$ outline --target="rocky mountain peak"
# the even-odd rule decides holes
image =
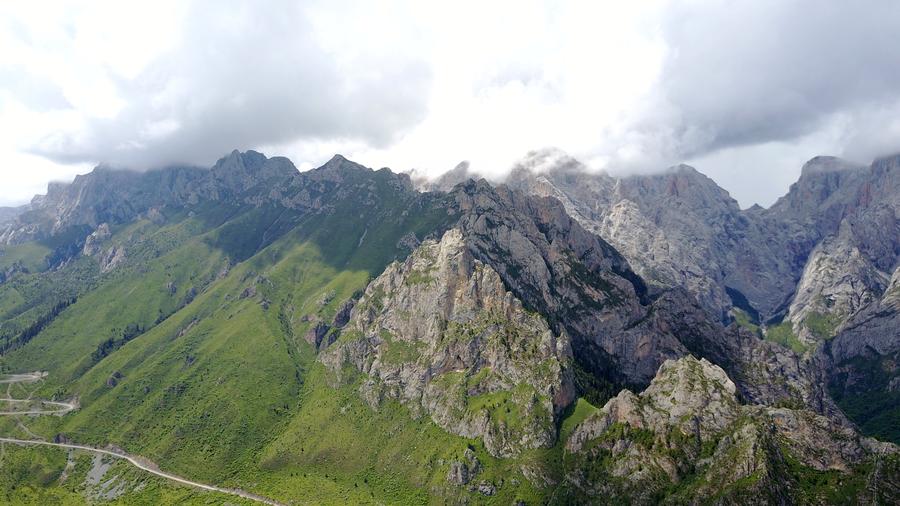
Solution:
[[[470,169],[470,165],[468,161],[462,161],[451,170],[445,173],[432,182],[430,190],[449,191],[458,184],[462,183],[470,179],[477,178],[479,176]]]
[[[736,201],[713,181],[690,166],[680,165],[659,173],[613,177],[603,173],[588,173],[577,162],[564,159],[565,170],[545,170],[540,175],[523,169],[511,174],[509,184],[525,193],[554,197],[562,202],[567,212],[585,228],[607,240],[626,257],[637,273],[654,285],[668,287],[679,285],[687,287],[716,318],[726,319],[731,303],[721,279],[732,259],[716,245],[730,244],[735,236],[747,235],[750,223],[742,216]]]
[[[586,441],[609,429],[612,425],[618,423],[658,433],[666,433],[674,426],[685,434],[699,433],[709,435],[722,430],[738,417],[740,406],[735,395],[736,389],[735,385],[721,368],[705,360],[688,355],[676,360],[668,360],[662,364],[648,387],[637,395],[626,389],[606,403],[599,413],[581,425],[567,444],[570,451],[579,451]]]
[[[722,368],[702,358],[698,359],[689,355],[676,360],[670,359],[663,363],[649,386],[639,395],[657,405],[672,404],[672,409],[668,410],[670,417],[676,419],[689,412],[710,412],[710,405],[721,403],[730,406],[737,402],[735,385]]]
[[[268,158],[261,153],[250,150],[242,153],[235,149],[227,156],[217,161],[210,171],[213,181],[209,182],[220,189],[235,193],[242,193],[243,190],[251,188],[260,184],[272,184],[277,180],[287,180],[297,175],[297,169],[287,158],[281,157]]]
[[[365,376],[361,393],[375,410],[387,398],[399,399],[417,413],[427,413],[438,425],[457,435],[483,438],[488,451],[497,456],[512,456],[524,449],[551,446],[555,440],[555,420],[574,397],[571,368],[572,350],[566,335],[553,333],[544,319],[524,309],[521,302],[507,290],[498,273],[472,256],[461,230],[452,228],[438,241],[427,239],[403,262],[395,262],[368,286],[337,341],[319,358],[344,381],[346,363]]]
[[[849,171],[861,168],[861,165],[833,156],[816,156],[805,163],[801,170],[801,177],[816,174]]]
[[[257,169],[263,165],[267,160],[266,156],[258,152],[252,150],[248,150],[243,153],[236,149],[229,154],[219,159],[213,166],[213,171],[225,171],[237,169],[248,171]]]
[[[599,462],[591,475],[577,470],[567,477],[576,486],[593,494],[625,495],[639,503],[655,503],[653,492],[667,485],[693,481],[692,497],[720,489],[721,483],[743,483],[743,488],[729,489],[722,500],[724,504],[755,502],[762,504],[784,503],[785,490],[790,490],[792,477],[784,468],[786,459],[814,471],[840,473],[846,478],[864,462],[880,464],[885,457],[897,455],[898,447],[859,438],[852,429],[808,410],[745,405],[738,403],[734,395],[734,385],[721,368],[690,356],[664,363],[648,388],[639,395],[625,389],[578,425],[566,442],[566,448],[577,462]],[[886,479],[887,494],[896,494],[897,478]],[[689,496],[672,502],[690,502]]]
[[[647,206],[654,204],[658,210],[664,205],[683,204],[688,207],[675,212],[688,212],[714,219],[725,213],[733,213],[739,211],[739,206],[726,190],[720,187],[710,178],[688,165],[682,164],[657,174],[635,175],[623,178],[619,190],[620,196]],[[663,202],[658,199],[665,196]]]
[[[561,149],[555,148],[545,148],[527,153],[525,157],[516,163],[512,172],[523,171],[534,173],[546,173],[550,172],[561,173],[585,173],[590,171],[584,164]]]
[[[867,206],[870,200],[860,193],[870,176],[871,171],[850,162],[834,157],[819,156],[812,159],[803,166],[800,177],[796,183],[792,184],[787,194],[779,199],[769,210],[769,215],[779,215],[783,219],[820,222],[821,226],[833,230],[844,216],[855,207]]]
[[[305,173],[305,176],[314,180],[323,181],[328,181],[338,183],[343,181],[350,177],[362,174],[369,174],[373,172],[372,169],[363,165],[350,160],[339,154],[335,154],[330,160],[321,166]]]
[[[411,170],[407,173],[416,189],[422,192],[429,192],[438,191],[449,192],[458,184],[462,183],[470,179],[478,179],[479,175],[471,170],[469,161],[462,161],[456,165],[453,169],[442,174],[436,178],[431,178],[427,175],[415,169]]]
[[[371,171],[371,169],[353,161],[348,159],[340,154],[335,154],[330,160],[316,170],[328,172],[329,171],[354,170],[358,170]]]

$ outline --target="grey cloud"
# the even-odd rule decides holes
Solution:
[[[900,31],[900,3],[887,1],[825,2],[814,0],[756,0],[677,4],[665,14],[661,30],[670,52],[661,76],[657,108],[635,127],[637,134],[656,144],[653,149],[667,149],[673,161],[699,156],[717,149],[775,141],[790,141],[824,128],[840,114],[853,118],[854,125],[876,120],[871,114],[900,101],[900,45],[896,36]],[[877,155],[847,138],[847,145],[836,148],[871,157]],[[888,143],[863,138],[869,149]]]
[[[317,44],[302,6],[296,2],[230,2],[208,1],[194,3],[183,28],[184,38],[175,50],[154,62],[134,80],[118,82],[119,91],[127,106],[114,118],[92,120],[85,131],[74,134],[55,134],[43,140],[33,151],[60,162],[102,162],[133,168],[143,168],[176,163],[208,163],[229,150],[298,140],[343,139],[362,141],[374,146],[384,146],[423,118],[432,75],[424,62],[394,56],[364,54],[346,64]],[[365,49],[364,39],[357,44]]]

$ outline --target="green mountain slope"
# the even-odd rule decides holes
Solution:
[[[192,169],[140,179],[131,192],[117,174],[79,180],[82,190],[102,195],[110,180],[128,205],[69,206],[63,189],[54,190],[71,221],[63,229],[84,231],[64,239],[39,225],[5,246],[0,265],[22,265],[0,283],[0,367],[5,372],[48,371],[48,377],[30,387],[8,386],[12,398],[57,399],[79,405],[65,416],[0,417],[0,435],[65,440],[101,447],[111,444],[189,478],[301,504],[542,503],[600,499],[596,488],[573,486],[574,466],[596,469],[565,447],[574,435],[623,384],[647,383],[662,362],[715,343],[723,361],[738,360],[737,346],[721,345],[725,331],[668,300],[650,301],[641,282],[615,250],[574,223],[557,204],[472,182],[450,193],[417,193],[406,178],[384,169],[375,172],[338,157],[319,169],[300,175],[285,160],[235,152],[207,172]],[[11,446],[0,481],[9,501],[77,503],[86,497],[84,456],[77,456],[72,477],[62,480],[63,451]],[[125,505],[217,500],[146,476],[121,464]],[[771,369],[760,363],[757,378],[737,386],[753,399]],[[654,497],[680,498],[694,490],[676,479]],[[695,325],[666,320],[688,313]],[[771,367],[799,375],[787,361]],[[847,469],[853,481],[869,477],[862,471]],[[440,241],[451,228],[455,241]]]

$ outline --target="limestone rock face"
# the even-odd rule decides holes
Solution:
[[[561,200],[570,214],[589,230],[603,237],[625,256],[636,271],[652,285],[663,287],[681,286],[688,290],[714,318],[726,321],[733,302],[727,288],[743,293],[760,310],[771,310],[790,290],[790,264],[776,255],[778,245],[766,236],[765,226],[742,212],[735,201],[712,181],[689,166],[681,165],[659,174],[616,178],[603,173],[591,173],[577,161],[564,155],[538,152],[525,159],[510,176],[509,184],[528,193],[551,196]],[[556,161],[547,163],[548,156]]]
[[[740,398],[749,402],[792,407],[805,406],[842,423],[848,422],[838,405],[851,411],[851,418],[869,431],[892,425],[886,421],[898,411],[894,386],[900,384],[899,316],[893,301],[891,276],[900,266],[900,156],[885,157],[865,166],[830,157],[815,157],[804,165],[800,179],[769,210],[757,206],[744,210],[710,180],[684,165],[657,174],[617,177],[591,172],[574,159],[557,152],[537,152],[526,158],[507,180],[509,185],[529,194],[555,198],[584,228],[601,236],[626,257],[631,267],[647,281],[652,309],[605,342],[604,352],[613,357],[637,357],[637,361],[616,360],[624,376],[639,386],[648,382],[654,361],[640,359],[644,345],[662,351],[656,358],[675,358],[690,352],[723,367],[735,382]],[[576,360],[581,360],[578,332],[570,332],[576,346]],[[726,330],[710,323],[710,319],[730,326]],[[881,437],[897,438],[890,431],[879,433]],[[710,317],[695,312],[694,302]],[[680,293],[692,300],[680,300]]]
[[[99,227],[86,238],[83,250],[83,254],[87,256],[91,256],[99,252],[100,252],[102,243],[111,236],[109,225],[106,223],[102,223]]]
[[[900,245],[900,221],[896,220],[891,210],[883,209],[882,219],[874,222],[881,225],[876,233],[865,231],[866,223],[854,226],[850,220],[842,221],[837,234],[826,238],[813,249],[799,283],[788,313],[796,334],[809,345],[833,337],[838,325],[865,307],[879,300],[889,281],[889,274],[881,271],[872,257],[863,251],[876,237],[878,242],[892,241]],[[885,248],[893,253],[894,245],[889,245]],[[887,255],[880,255],[875,257],[884,259]],[[859,238],[859,232],[866,234]]]
[[[575,360],[579,368],[593,375],[592,385],[582,385],[583,390],[606,389],[608,395],[615,394],[621,385],[647,386],[663,362],[692,353],[722,366],[732,375],[743,398],[760,403],[782,403],[806,405],[821,412],[838,412],[824,393],[817,368],[805,364],[793,352],[736,327],[725,328],[708,314],[683,288],[677,287],[654,294],[631,269],[628,263],[614,248],[597,236],[588,232],[565,212],[564,206],[557,199],[528,196],[502,186],[494,188],[485,182],[472,181],[457,186],[451,195],[456,200],[460,216],[458,225],[475,257],[493,268],[512,292],[529,307],[536,308],[545,316],[553,329],[571,336]]]
[[[403,263],[395,262],[368,286],[337,341],[319,356],[341,381],[346,380],[343,368],[346,363],[363,374],[361,393],[375,410],[387,398],[398,399],[416,412],[430,416],[439,426],[457,435],[483,438],[488,451],[497,456],[512,456],[524,449],[551,446],[556,439],[556,416],[574,399],[571,346],[567,335],[553,333],[543,318],[522,308],[522,303],[506,289],[498,273],[473,257],[459,229],[450,229],[440,241],[426,240]]]
[[[841,327],[839,335],[831,342],[830,353],[836,360],[841,361],[857,356],[864,356],[868,353],[875,353],[885,355],[900,351],[900,266],[893,273],[884,294],[880,300],[854,315]]]
[[[883,479],[883,474],[872,479],[866,464],[889,466],[894,473],[898,468],[898,447],[861,438],[854,430],[808,410],[741,405],[735,395],[735,386],[722,369],[706,360],[689,357],[664,363],[649,387],[637,396],[626,389],[575,427],[565,444],[577,465],[571,467],[565,479],[586,498],[617,497],[640,503],[655,503],[669,484],[683,485],[689,479],[693,485],[678,486],[684,497],[667,497],[672,502],[698,503],[701,497],[717,496],[725,503],[773,503],[796,502],[800,497],[793,473],[801,467],[813,472],[835,472],[843,474],[845,480],[871,484],[876,490],[864,492],[856,498],[863,502],[873,501],[869,494],[891,501],[897,500],[899,475]]]
[[[588,232],[566,214],[565,210],[555,199],[530,197],[502,186],[495,188],[483,181],[473,181],[457,186],[451,196],[455,198],[461,216],[458,226],[462,230],[475,257],[496,270],[510,290],[528,306],[537,309],[549,318],[552,327],[571,336],[575,352],[584,363],[609,374],[612,381],[647,382],[664,359],[679,355],[678,343],[669,336],[644,336],[622,332],[646,316],[647,309],[640,300],[647,290],[641,279],[631,271],[627,261],[610,245],[595,235]]]
[[[897,218],[900,184],[900,157],[877,160],[869,168],[831,157],[817,157],[805,164],[800,180],[770,210],[757,207],[741,210],[730,196],[709,179],[688,166],[677,166],[659,174],[616,178],[603,173],[592,173],[577,161],[559,152],[533,152],[509,175],[508,184],[527,193],[557,198],[581,225],[610,242],[651,286],[685,288],[713,317],[729,323],[734,306],[764,320],[784,315],[791,306],[790,318],[801,338],[811,342],[815,337],[801,324],[809,312],[818,312],[820,303],[835,306],[841,320],[881,294],[886,275],[896,267],[900,242]]]
[[[809,253],[789,310],[789,317],[800,337],[810,342],[832,337],[815,331],[823,326],[812,321],[814,329],[804,323],[812,312],[831,316],[826,328],[837,327],[865,306],[876,302],[885,290],[890,274],[898,265],[900,258],[900,156],[875,160],[869,167],[861,167],[828,157],[817,157],[806,164],[798,182],[792,186],[788,194],[767,210],[767,215],[778,223],[795,245],[808,246]],[[796,253],[803,254],[804,247]]]
[[[126,260],[126,256],[125,247],[117,245],[110,248],[101,255],[100,260],[101,272],[106,273],[112,271]]]
[[[698,360],[690,356],[677,360],[668,360],[661,366],[657,375],[646,390],[638,396],[628,390],[623,390],[606,404],[600,412],[580,425],[566,443],[568,451],[580,451],[586,442],[599,436],[616,423],[623,423],[635,428],[663,432],[674,426],[686,434],[699,436],[712,434],[722,430],[738,417],[738,405],[735,395],[736,387],[723,370],[704,359]]]
[[[845,401],[859,405],[862,398],[868,411],[865,416],[856,418],[856,422],[862,424],[888,416],[898,408],[900,385],[900,308],[900,266],[894,272],[882,297],[854,314],[839,326],[835,337],[819,349],[818,358],[827,377],[831,395],[839,402]],[[884,437],[889,435],[878,433]]]

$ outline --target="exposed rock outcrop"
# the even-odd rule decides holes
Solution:
[[[889,274],[882,272],[870,256],[863,252],[866,244],[871,244],[871,239],[857,237],[851,221],[846,220],[841,223],[837,234],[826,238],[814,248],[807,263],[788,312],[795,332],[805,343],[812,345],[834,336],[838,325],[865,307],[880,299],[889,282]],[[877,222],[880,226],[877,232],[873,231],[881,242],[894,240],[900,248],[900,221],[895,219],[891,210],[885,209],[884,219]],[[894,246],[890,245],[886,248],[893,255]],[[856,229],[864,228],[865,223]]]
[[[687,357],[663,364],[650,386],[637,396],[626,389],[578,425],[566,442],[567,451],[573,454],[576,464],[565,478],[577,491],[574,497],[617,497],[639,503],[673,502],[700,503],[702,498],[717,497],[721,503],[750,503],[759,504],[827,501],[836,492],[862,503],[897,500],[899,473],[876,484],[874,492],[864,487],[872,483],[869,464],[888,466],[893,473],[900,468],[899,448],[864,439],[853,430],[809,411],[740,404],[735,396],[735,386],[722,369],[702,359]],[[834,483],[815,481],[838,475]],[[673,484],[679,485],[675,496],[669,495]]]
[[[108,223],[103,223],[98,226],[96,230],[86,237],[82,253],[87,256],[92,256],[100,252],[102,243],[108,239],[111,235]]]
[[[676,166],[660,174],[617,178],[601,173],[591,173],[575,159],[556,152],[535,152],[521,162],[509,177],[509,184],[528,193],[555,197],[565,205],[567,211],[586,228],[607,240],[626,257],[635,270],[652,285],[667,287],[681,286],[687,289],[714,318],[725,321],[733,304],[728,288],[741,293],[763,312],[773,309],[792,289],[789,263],[777,255],[779,245],[766,236],[764,225],[742,213],[736,202],[710,179],[688,166]]]
[[[752,208],[741,211],[734,200],[712,181],[688,166],[678,166],[659,174],[615,178],[603,173],[591,173],[573,158],[552,150],[530,154],[509,177],[508,184],[525,192],[558,198],[571,216],[615,246],[650,285],[685,287],[712,316],[727,322],[733,305],[764,320],[783,315],[793,301],[790,318],[803,339],[814,339],[800,324],[814,307],[803,309],[814,299],[836,297],[842,320],[881,292],[883,274],[896,268],[900,239],[897,217],[900,183],[900,157],[886,158],[864,167],[831,157],[815,157],[804,166],[800,180],[771,209]],[[829,266],[822,265],[822,257],[833,257]]]
[[[427,240],[403,263],[395,262],[370,284],[351,312],[350,320],[335,343],[319,357],[341,381],[349,381],[344,372],[345,363],[362,373],[361,395],[377,410],[385,398],[398,399],[417,413],[426,414],[447,431],[463,436],[483,438],[487,450],[497,456],[512,456],[525,449],[552,446],[556,437],[555,419],[574,397],[569,337],[552,332],[542,317],[523,308],[521,302],[507,291],[498,273],[473,257],[460,230],[452,229],[439,241]]]

